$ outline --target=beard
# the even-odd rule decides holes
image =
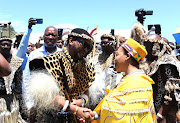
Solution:
[[[79,54],[81,53],[77,53],[76,58],[77,56],[77,60],[82,60],[84,58]]]
[[[10,52],[11,49],[4,49],[0,51],[2,52],[0,53],[4,56],[2,57],[5,57],[7,61],[7,58],[11,55]]]

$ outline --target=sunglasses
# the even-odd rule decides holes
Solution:
[[[6,46],[11,47],[12,44],[10,43],[0,43],[1,46]]]
[[[28,47],[35,47],[35,45],[28,45]]]
[[[109,46],[114,44],[111,42],[101,42],[101,45],[104,46],[108,46],[109,44]]]
[[[107,42],[101,42],[101,45],[105,45],[109,43]]]
[[[93,49],[93,44],[89,44],[83,39],[79,38],[75,38],[75,40],[76,40],[80,43],[82,44],[83,48],[87,48],[88,52],[89,51]]]

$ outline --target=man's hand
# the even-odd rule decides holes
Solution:
[[[94,119],[94,115],[95,115],[90,109],[79,107],[77,112],[77,116],[79,120],[79,121],[83,122],[92,121]]]
[[[55,98],[54,107],[60,110],[65,104],[66,100],[64,97],[57,95]]]
[[[76,105],[80,107],[82,107],[83,100],[81,99],[75,100],[77,99],[73,99],[73,102],[70,104],[75,105]]]
[[[95,115],[90,109],[77,106],[76,103],[77,99],[74,103],[75,104],[71,104],[70,107],[70,111],[73,113],[72,109],[76,109],[74,108],[78,109],[75,111],[78,119],[83,122],[90,121],[92,121],[93,120]],[[64,97],[57,95],[55,98],[54,105],[56,108],[60,110],[65,104],[66,101]]]
[[[31,29],[33,24],[34,25],[35,25],[37,21],[36,20],[36,19],[32,18],[34,17],[31,17],[28,22],[28,28]]]

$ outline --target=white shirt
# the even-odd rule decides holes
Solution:
[[[42,57],[46,55],[47,55],[51,54],[45,49],[45,45],[44,45],[39,48],[31,52],[29,56],[30,61],[33,59],[40,57]],[[56,49],[55,52],[60,51],[62,51],[62,49],[57,47],[56,45]]]

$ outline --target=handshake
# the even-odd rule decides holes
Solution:
[[[76,112],[77,117],[79,120],[79,121],[83,122],[92,121],[94,119],[95,113],[89,109],[87,108],[79,107],[77,113]]]
[[[72,100],[74,101],[70,104],[68,100],[65,100],[65,98],[61,96],[57,95],[55,99],[54,105],[57,109],[62,110],[68,112],[70,112],[77,116],[78,120],[82,122],[92,121],[94,118],[96,113],[91,110],[87,108],[81,107],[78,105],[78,100]]]

